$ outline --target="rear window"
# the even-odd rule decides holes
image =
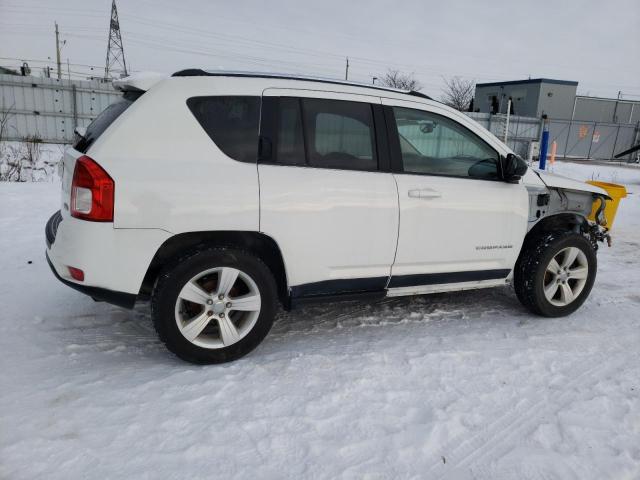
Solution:
[[[82,153],[86,153],[88,149],[104,132],[112,123],[144,93],[140,91],[128,91],[123,94],[122,99],[110,105],[104,110],[89,124],[83,137],[78,136],[74,148]]]
[[[254,96],[217,96],[215,97],[192,97],[187,100],[187,106],[208,135],[223,153],[235,160],[256,163],[258,154],[258,141],[260,110],[260,97]]]

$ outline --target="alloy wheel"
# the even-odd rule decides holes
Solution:
[[[175,310],[175,318],[179,331],[190,342],[203,348],[214,349],[227,347],[238,342],[250,332],[259,317],[261,306],[260,293],[255,281],[243,271],[229,267],[220,267],[203,271],[190,279],[182,288],[176,301]]]
[[[551,260],[546,268],[543,283],[544,293],[547,300],[554,306],[563,307],[572,303],[580,294],[584,288],[588,278],[589,272],[589,267],[587,257],[579,248],[573,247],[568,247],[559,251]]]

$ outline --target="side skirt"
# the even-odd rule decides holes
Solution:
[[[508,283],[505,278],[500,280],[487,280],[472,282],[451,283],[447,284],[427,285],[422,285],[406,287],[389,288],[387,291],[387,296],[392,297],[400,296],[417,295],[468,290],[503,286]]]
[[[508,284],[509,269],[478,271],[412,275],[392,278],[382,277],[355,279],[331,280],[311,283],[290,287],[290,309],[301,305],[313,303],[329,303],[352,300],[356,301],[381,299],[387,296],[398,296],[417,295],[503,286]]]
[[[328,303],[332,302],[354,300],[375,299],[384,298],[386,293],[385,287],[388,281],[389,277],[375,277],[371,278],[330,280],[305,284],[291,287],[290,292],[290,308],[294,308],[302,304],[317,303]]]

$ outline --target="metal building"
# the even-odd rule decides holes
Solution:
[[[575,99],[578,82],[540,78],[517,81],[482,83],[476,84],[474,103],[475,111],[483,113],[507,113],[508,102],[511,98],[511,114],[538,118],[544,114],[552,118],[560,118],[567,119],[571,117]]]
[[[617,98],[606,98],[585,96],[577,95],[574,102],[574,106],[571,118],[573,120],[583,120],[599,122],[622,123],[635,124],[640,121],[640,101],[625,100]]]
[[[512,100],[511,114],[540,118],[545,113],[550,119],[563,120],[576,120],[590,122],[626,124],[637,124],[640,120],[640,101],[586,96],[576,94],[578,82],[540,78],[527,80],[485,83],[476,84],[474,103],[475,111],[483,113],[507,114],[508,99]]]

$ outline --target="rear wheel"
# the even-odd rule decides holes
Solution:
[[[239,358],[253,350],[266,336],[272,325],[276,309],[276,286],[271,272],[261,260],[246,251],[224,248],[210,248],[187,256],[164,270],[154,290],[152,301],[152,312],[155,327],[161,339],[171,351],[184,360],[196,363],[221,363]]]
[[[557,231],[546,233],[527,241],[517,263],[514,274],[514,285],[517,296],[523,305],[536,314],[551,317],[565,316],[577,310],[587,298],[595,280],[597,265],[597,258],[591,243],[582,235],[569,231]]]

